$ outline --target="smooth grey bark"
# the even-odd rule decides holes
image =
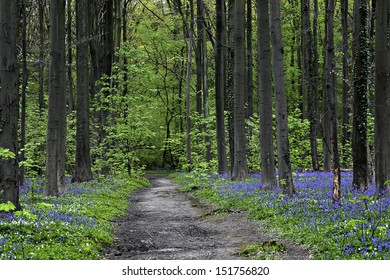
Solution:
[[[68,87],[68,110],[70,115],[73,111],[74,107],[74,98],[73,85],[74,87],[72,72],[73,57],[72,52],[73,52],[72,39],[72,0],[67,0],[67,65]],[[76,4],[77,4],[77,0],[76,0]]]
[[[45,2],[47,2],[43,0],[39,0],[38,3],[39,25],[39,47],[40,45],[39,54],[39,108],[40,116],[42,116],[45,108],[44,93],[44,39],[44,10]]]
[[[192,166],[192,158],[191,135],[191,117],[190,119],[191,113],[191,82],[192,62],[193,40],[193,27],[192,22],[188,30],[187,53],[187,60],[186,83],[186,150],[187,162],[189,165],[190,170]],[[195,21],[194,20],[194,11],[193,13],[194,7],[193,0],[190,0],[190,6],[191,22]]]
[[[353,177],[352,186],[357,189],[363,190],[368,187],[368,165],[367,128],[368,98],[368,79],[370,72],[369,37],[368,28],[368,4],[367,0],[355,0],[354,4],[354,38],[355,42],[353,50],[354,64],[354,75],[353,84],[354,88],[353,113],[352,153],[353,161]]]
[[[351,141],[350,124],[350,116],[351,110],[350,99],[350,87],[349,50],[349,31],[348,14],[349,0],[341,0],[340,3],[341,10],[342,30],[342,49],[343,57],[342,55],[343,80],[342,103],[342,138],[341,142],[342,148],[342,165],[347,168],[348,154],[348,149],[347,144]]]
[[[65,80],[66,80],[65,69],[65,0],[52,0],[50,7],[50,58],[49,81],[49,104],[48,113],[47,136],[46,161],[46,184],[44,190],[45,196],[56,196],[60,192],[65,190],[65,149],[66,127],[66,101]]]
[[[246,56],[245,33],[245,1],[235,1],[234,18],[234,39],[235,43],[234,68],[234,143],[234,157],[233,178],[237,180],[241,180],[247,177],[248,173],[246,159],[246,146],[245,123],[245,100],[247,87],[246,84]]]
[[[390,41],[390,5],[389,1],[376,1],[376,14],[377,20],[376,24],[375,55],[375,148],[376,184],[378,195],[390,190],[389,180],[390,176],[390,133],[388,129],[390,126],[390,47],[389,49]],[[382,33],[382,36],[377,35]]]
[[[226,21],[225,0],[216,0],[216,33],[215,56],[215,93],[216,111],[216,133],[217,145],[218,167],[218,174],[227,174],[227,157],[226,153],[225,130],[224,110],[225,104],[224,100],[226,75],[225,70],[226,62],[226,53],[225,49],[226,41]]]
[[[20,12],[18,1],[0,1],[0,58],[1,62],[0,67],[0,147],[4,149],[8,149],[16,155],[15,158],[7,159],[0,159],[0,203],[10,201],[20,210],[18,178],[18,128],[19,106],[19,80],[18,50],[17,46],[18,38],[18,28]]]
[[[21,102],[21,106],[20,129],[20,147],[21,153],[20,151],[19,161],[22,162],[25,160],[26,130],[26,92],[28,80],[27,73],[27,31],[26,33],[27,25],[27,13],[26,0],[22,0],[21,5],[22,3],[22,81]],[[22,184],[24,182],[25,174],[25,169],[22,165],[19,170],[19,184]]]
[[[335,65],[334,34],[334,22],[335,0],[327,0],[328,5],[326,10],[327,16],[326,24],[327,28],[326,39],[325,62],[325,94],[328,98],[328,102],[330,141],[332,160],[333,184],[332,198],[335,203],[339,202],[341,196],[340,181],[341,181],[340,174],[340,167],[338,147],[338,138],[337,115],[337,105]]]
[[[211,151],[211,140],[208,129],[209,130],[207,121],[210,116],[209,103],[208,68],[207,43],[206,31],[205,10],[205,5],[203,0],[198,0],[199,4],[198,3],[199,14],[199,18],[200,22],[198,23],[201,28],[198,35],[202,36],[201,42],[201,50],[202,72],[202,81],[203,103],[203,115],[206,122],[203,127],[205,133],[206,155],[206,162],[210,162],[212,158]]]
[[[315,171],[319,170],[319,163],[317,147],[317,125],[318,97],[314,81],[314,68],[313,43],[310,20],[310,4],[309,0],[301,0],[302,20],[302,48],[304,69],[303,74],[303,87],[307,97],[307,113],[310,124],[310,143],[311,153],[312,167]]]
[[[262,185],[265,188],[272,188],[276,186],[275,160],[273,140],[272,89],[272,73],[270,40],[269,9],[268,0],[257,0],[257,31],[258,53],[258,80],[259,86],[258,90],[259,98],[259,110],[260,138]]]
[[[326,86],[326,74],[324,74],[323,90],[322,99],[322,116],[321,114],[322,121],[322,125],[323,147],[323,171],[327,172],[331,171],[331,153],[332,147],[331,149],[330,128],[330,121],[329,102],[329,97],[327,93]],[[325,63],[326,55],[326,46],[324,49],[324,73],[326,73],[326,61]],[[328,32],[327,30],[329,25],[325,24],[325,42]],[[325,22],[328,23],[328,12],[326,12],[325,17]],[[325,1],[326,11],[328,10],[328,0]]]
[[[246,31],[247,37],[246,35],[247,53],[247,79],[246,102],[246,119],[250,119],[253,115],[253,57],[252,34],[253,30],[252,17],[253,17],[252,0],[246,0],[247,10],[247,16]]]
[[[228,4],[227,37],[227,42],[228,46],[227,53],[227,70],[226,85],[225,102],[225,106],[228,112],[228,122],[229,156],[230,172],[233,173],[234,161],[234,98],[234,60],[235,51],[234,46],[234,12],[235,0],[228,0]]]
[[[77,74],[77,109],[76,146],[76,157],[75,170],[72,179],[73,182],[82,182],[90,180],[93,178],[91,167],[89,124],[89,85],[88,80],[88,31],[87,33],[88,25],[88,8],[87,4],[88,0],[77,0],[76,5],[76,36],[77,40],[76,49],[77,64],[76,62]]]
[[[273,51],[272,56],[274,76],[274,89],[276,110],[277,132],[278,169],[279,177],[279,185],[285,194],[295,194],[295,189],[292,176],[289,141],[288,122],[286,92],[283,56],[283,45],[280,20],[280,0],[271,0],[270,4],[271,14],[271,42]]]
[[[202,51],[203,45],[203,41],[204,37],[203,35],[204,31],[203,18],[203,5],[202,0],[196,0],[196,4],[197,12],[196,21],[197,33],[195,53],[196,67],[196,110],[199,116],[201,116],[203,111],[202,108],[202,103],[203,73],[203,66],[202,57],[203,49]],[[202,127],[197,128],[201,131]]]

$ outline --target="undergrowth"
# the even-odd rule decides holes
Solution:
[[[59,260],[63,259],[78,260],[86,259],[91,260],[101,258],[100,253],[103,246],[113,242],[113,233],[112,222],[121,215],[125,214],[128,207],[127,199],[133,190],[148,185],[147,181],[143,179],[115,178],[108,177],[94,180],[89,182],[76,184],[68,184],[66,193],[61,194],[57,197],[43,197],[42,192],[42,181],[26,181],[20,188],[23,211],[15,211],[10,203],[0,204],[0,259],[7,260],[22,260],[28,259],[45,260],[52,259]]]
[[[378,197],[373,186],[364,191],[359,191],[352,188],[352,172],[342,172],[342,198],[339,204],[332,203],[332,174],[321,172],[307,172],[305,173],[295,173],[294,180],[297,194],[293,196],[284,195],[278,189],[268,190],[261,187],[261,175],[257,174],[253,175],[246,181],[233,181],[227,176],[215,176],[201,177],[193,173],[183,173],[174,175],[175,180],[182,184],[182,190],[193,192],[197,197],[205,199],[219,207],[240,210],[247,210],[251,218],[262,222],[275,232],[298,243],[305,244],[312,250],[315,259],[390,259],[390,197],[387,193]]]

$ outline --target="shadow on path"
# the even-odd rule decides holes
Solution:
[[[273,238],[261,232],[259,225],[248,220],[245,212],[232,212],[228,214],[204,215],[206,213],[210,213],[213,209],[206,206],[200,206],[192,201],[186,194],[178,190],[176,185],[164,175],[147,175],[152,184],[152,188],[144,188],[134,192],[130,200],[130,209],[128,214],[118,220],[115,224],[115,240],[113,245],[105,249],[103,253],[105,259],[132,259],[136,260],[147,259],[179,259],[183,260],[194,259],[203,260],[210,259],[229,260],[241,258],[238,254],[243,245],[252,242],[267,242],[271,240],[279,240],[286,248],[281,256],[284,259],[309,259],[309,252],[300,246],[287,241]]]

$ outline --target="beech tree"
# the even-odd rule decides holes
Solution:
[[[284,54],[280,19],[280,0],[271,0],[270,4],[271,14],[271,33],[272,57],[274,76],[274,89],[276,109],[277,135],[278,166],[279,180],[280,186],[285,194],[295,194],[295,190],[292,177],[289,140],[287,107],[286,91],[284,71],[283,52]]]
[[[236,179],[243,179],[247,177],[246,148],[245,123],[245,99],[246,95],[245,93],[247,88],[246,83],[246,62],[245,27],[245,1],[235,1],[234,30],[235,51],[234,58],[234,158],[233,177]]]
[[[375,148],[376,170],[376,183],[378,194],[390,190],[389,178],[390,180],[390,134],[389,130],[390,124],[390,47],[389,49],[390,41],[388,34],[390,34],[390,5],[389,1],[377,1],[376,5],[376,14],[377,20],[376,24],[375,55]]]
[[[225,129],[224,112],[225,98],[224,93],[225,95],[226,65],[226,53],[225,49],[226,41],[226,21],[225,0],[216,0],[216,33],[215,56],[215,72],[216,118],[216,129],[218,161],[218,173],[222,174],[227,172],[227,157],[226,152]]]
[[[309,0],[301,0],[302,20],[302,34],[303,38],[302,51],[304,69],[303,74],[303,89],[308,100],[307,108],[310,125],[310,142],[312,165],[313,170],[319,170],[319,163],[317,149],[317,128],[318,124],[317,121],[318,99],[318,90],[314,87],[318,86],[314,81],[315,77],[314,68],[313,39],[311,30],[310,17],[310,6]]]
[[[93,177],[91,169],[89,125],[89,91],[88,68],[88,42],[87,38],[88,32],[87,33],[88,23],[87,21],[88,17],[87,0],[78,0],[76,3],[76,32],[77,42],[76,46],[77,66],[77,118],[76,141],[76,164],[74,173],[72,179],[73,182],[81,182],[91,180]]]
[[[329,129],[329,142],[332,159],[333,183],[333,189],[332,198],[334,202],[339,202],[341,194],[340,186],[341,182],[340,173],[340,168],[338,146],[338,134],[337,119],[336,100],[337,102],[336,91],[335,59],[334,40],[334,22],[335,0],[327,0],[326,3],[326,37],[325,60],[325,90],[324,94],[327,98],[327,106]]]
[[[18,139],[19,79],[18,47],[17,49],[18,35],[19,17],[20,11],[18,1],[0,1],[0,57],[1,61],[0,68],[0,202],[12,202],[18,210],[20,207],[19,199],[18,170]],[[3,152],[8,151],[7,156]]]
[[[273,140],[273,127],[272,104],[272,73],[271,58],[270,37],[269,14],[269,0],[257,0],[257,28],[258,56],[258,79],[259,85],[258,89],[259,97],[259,110],[260,132],[261,169],[262,175],[262,186],[266,188],[271,188],[276,186],[275,160]]]
[[[352,186],[361,190],[367,189],[368,185],[367,132],[368,91],[368,78],[370,73],[368,25],[368,4],[367,0],[356,0],[354,3],[354,38],[355,42],[353,50],[354,55],[354,77],[353,86],[354,90],[353,111],[353,140],[352,144],[353,166],[353,179]]]
[[[50,53],[49,86],[49,101],[48,112],[47,135],[46,162],[46,183],[44,193],[49,196],[56,195],[60,192],[65,190],[65,151],[66,129],[66,94],[65,85],[66,81],[65,68],[65,0],[52,0],[50,4]]]

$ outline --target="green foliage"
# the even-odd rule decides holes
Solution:
[[[148,185],[146,179],[112,178],[104,178],[85,183],[68,185],[68,192],[56,198],[44,197],[39,193],[32,202],[30,196],[22,196],[22,203],[24,210],[15,212],[3,217],[0,212],[0,259],[37,259],[41,260],[60,259],[101,259],[100,253],[103,246],[113,241],[112,224],[113,220],[125,214],[128,207],[127,197],[133,190]],[[15,210],[10,202],[6,204],[0,204],[1,209],[9,211]]]
[[[11,151],[9,149],[5,149],[1,147],[0,148],[0,159],[6,160],[10,159],[14,159],[15,158],[15,154]]]
[[[255,242],[248,244],[247,244],[243,247],[239,253],[239,255],[243,256],[250,259],[263,260],[278,259],[278,255],[281,253],[286,251],[286,246],[282,243],[278,241],[272,240],[264,242]]]
[[[14,204],[12,202],[8,201],[7,203],[0,203],[0,212],[3,211],[7,212],[15,210],[16,208]]]
[[[310,137],[310,122],[306,119],[302,119],[300,110],[297,109],[289,115],[289,128],[290,150],[290,154],[292,166],[293,169],[309,169],[311,166],[311,162]]]

